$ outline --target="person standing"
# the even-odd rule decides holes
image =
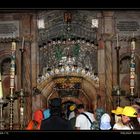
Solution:
[[[34,116],[33,120],[31,120],[28,124],[26,128],[26,130],[40,130],[41,121],[44,119],[43,112],[41,109],[36,110],[34,113],[34,114],[33,118]]]
[[[100,130],[111,130],[112,129],[111,122],[111,118],[109,114],[108,113],[104,113],[101,117],[100,128]]]
[[[76,118],[75,126],[76,130],[91,130],[91,123],[92,122],[96,121],[93,113],[91,113],[85,110],[84,105],[82,104],[78,104],[77,106],[77,110],[79,114]],[[89,118],[91,121],[90,123]],[[88,118],[86,116],[87,114]]]
[[[101,117],[105,112],[106,111],[102,108],[96,108],[95,111],[95,118],[98,123],[98,126],[100,126],[101,121]]]
[[[140,130],[140,128],[139,123],[137,119],[137,114],[138,116],[136,109],[135,109],[131,106],[125,106],[121,114],[122,116],[122,122],[124,125],[125,127],[121,130]]]
[[[137,114],[137,119],[139,123],[140,126],[140,107],[137,111],[138,115]]]
[[[75,124],[77,115],[78,117],[78,112],[76,108],[76,105],[71,105],[70,108],[71,112],[72,111],[69,116],[69,120],[71,124],[71,125],[73,128],[74,131],[75,129]]]
[[[116,109],[117,110],[114,110],[110,111],[114,114],[115,120],[115,124],[113,126],[113,130],[121,130],[125,127],[124,126],[121,119],[121,115],[123,111],[123,108],[118,106]]]
[[[59,98],[54,98],[50,100],[50,106],[49,104],[50,108],[49,106],[50,110],[50,117],[46,119],[42,120],[40,130],[64,130],[62,131],[67,130],[72,130],[72,129],[71,125],[69,121],[63,118],[62,118],[61,114],[62,116],[61,109],[61,99]]]
[[[46,119],[50,117],[50,109],[48,108],[43,111],[44,119]]]

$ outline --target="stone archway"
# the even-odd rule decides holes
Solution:
[[[42,82],[38,83],[37,87],[40,91],[42,95],[42,106],[47,106],[43,104],[48,104],[48,100],[55,97],[59,97],[62,99],[62,103],[66,102],[71,101],[77,104],[82,103],[84,103],[87,109],[92,111],[96,109],[97,103],[98,89],[99,85],[96,81],[87,76],[81,74],[81,75],[74,73],[76,74],[70,74],[72,73],[66,74],[62,73],[64,74],[55,75],[51,76],[46,79],[42,80]],[[69,84],[73,83],[75,84],[80,83],[80,88],[76,88],[78,89],[71,87],[73,88],[56,89],[56,84],[60,84],[61,83],[64,87],[64,84],[68,84],[66,85],[69,86]],[[64,80],[67,80],[68,76],[69,78],[69,83],[66,83],[66,81],[63,83]],[[62,92],[63,90],[65,92]],[[60,90],[61,92],[59,92]]]
[[[88,15],[87,12],[79,14],[79,11],[71,11],[72,21],[69,21],[69,23],[65,22],[65,11],[51,11],[51,14],[48,10],[48,12],[43,13],[46,20],[44,20],[46,26],[53,20],[54,22],[48,26],[47,26],[42,30],[39,29],[39,50],[38,54],[39,58],[39,73],[37,73],[41,76],[37,80],[37,87],[41,92],[43,100],[46,99],[43,104],[47,102],[51,98],[57,97],[63,94],[62,102],[73,100],[77,103],[83,102],[88,109],[95,109],[97,104],[97,91],[99,84],[98,78],[94,74],[98,72],[97,47],[96,41],[97,42],[96,34],[97,30],[89,30],[89,26],[88,22],[82,22],[79,25],[79,19],[77,22],[77,17],[83,19],[84,15]],[[67,77],[71,77],[75,79],[81,79],[80,84],[81,88],[76,90],[72,88],[63,88],[63,86],[70,86],[72,83],[67,81]],[[60,88],[62,84],[63,89],[55,90],[55,86],[58,84]],[[72,95],[76,92],[80,96],[78,97]],[[56,14],[59,17],[57,21],[55,21]],[[77,83],[73,81],[72,85]],[[50,15],[52,16],[50,21]],[[87,19],[90,20],[88,16]],[[64,80],[66,82],[63,82],[63,78]],[[64,17],[64,20],[61,19]],[[57,79],[58,83],[56,84]],[[59,84],[59,80],[61,81]]]

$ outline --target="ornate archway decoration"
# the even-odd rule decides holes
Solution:
[[[51,16],[43,12],[44,18],[44,22],[46,26],[42,29],[39,29],[39,39],[38,37],[39,49],[39,75],[37,79],[37,88],[41,91],[42,95],[46,97],[47,99],[56,96],[63,98],[68,97],[73,97],[78,98],[79,92],[83,94],[80,94],[85,97],[88,101],[91,99],[96,100],[96,91],[99,86],[99,79],[97,75],[98,68],[97,53],[97,40],[96,35],[97,31],[89,25],[89,17],[85,24],[83,21],[80,25],[77,19],[77,12],[67,12],[60,12],[59,22],[53,22],[52,25],[50,20],[45,20]],[[61,17],[64,14],[64,20],[62,20],[63,17]],[[58,14],[57,11],[53,13]]]
[[[59,97],[63,99],[63,102],[67,100],[72,100],[73,102],[74,98],[76,102],[84,102],[89,108],[89,106],[93,106],[96,107],[97,100],[96,102],[97,96],[98,96],[97,91],[99,87],[99,83],[95,83],[97,82],[89,77],[85,76],[85,77],[81,75],[81,76],[75,73],[75,75],[70,75],[70,73],[66,75],[62,74],[56,75],[52,75],[49,77],[45,79],[38,83],[37,87],[41,92],[41,94],[47,99],[47,103],[50,98]]]

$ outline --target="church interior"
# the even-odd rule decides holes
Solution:
[[[0,129],[4,130],[8,129],[13,130],[20,130],[25,128],[33,116],[33,112],[38,109],[43,109],[47,108],[49,100],[53,98],[58,97],[62,99],[62,105],[66,108],[70,105],[83,103],[87,109],[94,112],[95,108],[102,107],[109,113],[117,106],[133,105],[135,102],[140,103],[140,21],[140,11],[130,10],[120,11],[122,10],[88,10],[60,9],[34,10],[0,10]]]

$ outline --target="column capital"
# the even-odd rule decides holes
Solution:
[[[113,17],[114,15],[114,11],[103,11],[102,14],[104,17]]]
[[[101,35],[103,36],[102,37],[104,41],[112,41],[114,37],[114,35],[113,34],[109,34],[105,33]]]

